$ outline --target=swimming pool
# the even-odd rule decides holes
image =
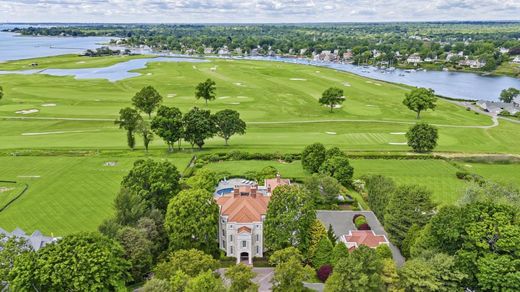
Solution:
[[[216,192],[219,196],[223,196],[224,195],[232,192],[233,190],[233,188],[223,188],[225,189],[221,189]]]

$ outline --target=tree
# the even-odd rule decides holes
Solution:
[[[338,88],[333,87],[324,91],[321,98],[319,99],[319,103],[326,106],[330,107],[330,112],[332,112],[335,107],[343,103],[345,99],[343,90]]]
[[[178,271],[181,271],[190,277],[194,277],[208,270],[215,270],[218,266],[218,262],[209,255],[204,253],[205,252],[195,249],[191,249],[187,250],[181,249],[170,254],[165,261],[162,262],[157,265],[154,271],[157,278],[168,280]]]
[[[381,275],[381,279],[385,286],[385,291],[389,291],[391,292],[395,291],[399,291],[398,287],[399,283],[399,277],[395,262],[390,258],[385,258],[387,259],[382,259],[383,268],[382,269]]]
[[[148,148],[149,144],[153,139],[153,134],[150,128],[149,123],[143,120],[142,119],[139,123],[138,129],[139,133],[143,138],[144,148],[145,146],[145,151],[148,152]]]
[[[500,95],[500,100],[503,102],[508,103],[512,103],[514,98],[520,95],[520,90],[514,88],[503,89]]]
[[[136,223],[141,217],[145,216],[148,211],[147,204],[144,199],[135,192],[133,192],[127,188],[122,187],[120,191],[116,197],[114,202],[115,212],[114,222],[106,221],[101,227],[100,225],[100,230],[104,230],[102,233],[106,235],[115,235],[117,232],[116,228],[119,226],[128,225],[132,225]]]
[[[190,278],[187,274],[180,270],[177,270],[170,278],[170,286],[172,291],[175,292],[184,292]]]
[[[340,259],[337,263],[332,274],[325,284],[325,291],[329,291],[333,292],[340,291],[381,291],[384,284],[381,278],[381,276],[383,269],[383,264],[377,257],[375,250],[362,245],[360,247],[353,251],[350,256]]]
[[[326,159],[319,169],[320,173],[327,175],[334,178],[341,184],[344,186],[347,186],[351,184],[354,171],[353,167],[351,166],[347,157],[343,156],[333,156],[333,157]]]
[[[16,259],[20,257],[27,253],[33,252],[28,248],[26,240],[22,238],[14,236],[10,237],[6,237],[5,235],[0,233],[0,279],[4,280],[0,282],[0,290],[4,290],[2,289],[5,288],[5,284],[9,283],[9,272],[13,269]]]
[[[316,218],[316,214],[311,200],[309,196],[301,187],[294,185],[286,185],[275,188],[269,202],[264,227],[265,234],[264,235],[266,250],[276,251],[291,246],[297,247],[304,255],[307,255],[310,242],[310,230]]]
[[[437,98],[434,93],[433,89],[420,88],[415,88],[410,92],[405,94],[405,99],[403,100],[403,104],[413,111],[417,113],[417,119],[420,119],[420,113],[429,109],[435,110]]]
[[[333,245],[337,244],[338,238],[335,233],[333,229],[331,224],[329,224],[329,226],[327,230],[327,236]]]
[[[399,271],[400,285],[406,291],[415,291],[419,290],[424,291],[461,291],[463,290],[461,282],[467,276],[457,269],[454,258],[445,254],[440,253],[428,258],[417,258],[407,261]]]
[[[313,174],[313,175],[305,179],[304,184],[305,187],[312,197],[314,202],[316,206],[329,206],[337,202],[337,198],[340,193],[341,186],[339,182],[334,178],[326,175],[320,174]]]
[[[124,177],[121,184],[122,187],[137,195],[143,200],[148,210],[155,208],[165,211],[170,199],[176,195],[180,189],[179,178],[180,180],[180,175],[176,167],[168,161],[159,162],[150,159],[146,160],[138,160],[134,162],[134,165],[129,174]]]
[[[324,236],[325,237],[322,237],[312,258],[312,264],[316,269],[327,264],[331,264],[332,260],[332,256],[333,246],[328,237]]]
[[[349,252],[347,247],[346,246],[343,242],[338,242],[334,247],[332,251],[331,259],[331,263],[333,267],[342,259],[349,256]]]
[[[206,190],[210,192],[214,192],[217,185],[219,181],[219,176],[217,173],[206,168],[201,168],[203,169],[198,169],[194,175],[190,177],[185,180],[186,185],[193,189],[202,189]]]
[[[153,131],[167,143],[169,152],[173,151],[173,146],[175,142],[180,142],[184,134],[184,130],[183,117],[181,112],[178,108],[172,107],[160,106],[157,112],[157,114],[153,119],[151,123],[151,127]]]
[[[214,199],[212,193],[201,189],[190,189],[182,191],[170,201],[166,215],[165,222],[165,229],[168,234],[170,241],[170,249],[172,250],[193,248],[201,250],[209,254],[216,255],[218,252],[217,237],[218,239],[218,228],[219,208]]]
[[[209,79],[205,80],[207,81],[202,82],[197,85],[195,95],[197,99],[203,98],[205,101],[207,107],[208,101],[213,100],[216,98],[215,92],[216,88],[216,84],[213,80]]]
[[[423,152],[429,152],[433,150],[437,146],[438,134],[438,129],[426,123],[418,123],[410,128],[406,135],[408,145],[416,152],[422,153]]]
[[[125,288],[125,283],[130,277],[127,272],[131,265],[123,257],[125,253],[118,243],[110,239],[95,233],[80,233],[64,237],[56,243],[50,244],[39,250],[32,262],[26,261],[21,261],[14,264],[20,266],[13,268],[12,274],[16,287],[26,287],[31,285],[41,291],[77,291],[116,290]],[[33,283],[23,283],[22,278],[26,281],[33,281]],[[32,275],[27,277],[29,271]]]
[[[427,223],[433,214],[434,205],[431,200],[431,192],[420,186],[414,185],[404,185],[397,188],[393,194],[387,206],[384,218],[385,218],[385,229],[389,234],[394,244],[400,247],[403,240],[406,236],[408,230],[414,223],[421,227]]]
[[[209,270],[189,280],[186,287],[185,292],[198,292],[202,291],[209,292],[225,292],[226,290],[222,281],[220,277],[214,275],[212,271]]]
[[[312,258],[322,238],[327,236],[327,232],[325,228],[321,222],[317,219],[316,219],[312,225],[310,231],[310,240],[307,258]]]
[[[161,95],[151,86],[146,86],[137,93],[136,93],[132,99],[132,104],[133,102],[134,107],[140,110],[145,113],[151,118],[151,113],[159,106],[163,99]]]
[[[246,123],[240,119],[240,114],[236,111],[229,109],[224,110],[220,111],[213,115],[214,125],[215,123],[216,131],[217,135],[224,138],[226,147],[228,145],[228,141],[230,137],[236,134],[241,135],[245,134],[246,128]]]
[[[367,195],[367,202],[371,209],[376,215],[381,223],[384,224],[384,216],[385,210],[394,191],[396,187],[394,181],[390,178],[380,175],[370,175],[362,178],[365,182],[365,187]]]
[[[280,250],[275,251],[269,258],[269,264],[273,266],[277,266],[282,263],[284,263],[288,261],[292,258],[296,258],[299,262],[303,262],[303,257],[299,249],[296,248],[291,246]]]
[[[306,278],[306,274],[305,269],[297,258],[291,257],[288,261],[278,264],[275,269],[274,274],[272,281],[273,285],[273,291],[278,291],[282,292],[289,291],[294,292],[301,291],[305,291],[304,287],[303,282]]]
[[[130,274],[132,275],[134,282],[141,282],[149,271],[150,273],[153,260],[152,253],[152,242],[146,238],[146,234],[142,231],[132,227],[125,227],[118,231],[117,239],[122,246],[125,252],[125,257],[131,264]]]
[[[142,289],[143,292],[172,292],[172,290],[171,286],[169,282],[165,280],[154,278],[152,278],[146,282]]]
[[[0,100],[3,98],[4,94],[3,88],[4,87],[0,86]]]
[[[391,249],[390,249],[389,245],[384,244],[380,244],[376,249],[376,253],[379,259],[380,258],[382,260],[387,259],[391,259],[393,258]]]
[[[118,124],[120,129],[125,129],[127,132],[127,145],[133,150],[135,146],[135,138],[134,133],[138,128],[140,120],[142,119],[137,110],[133,109],[129,107],[127,107],[120,110],[119,115],[120,115],[119,119],[115,121],[116,126]]]
[[[489,253],[478,260],[478,270],[476,277],[479,283],[479,287],[484,291],[520,291],[520,259],[507,255],[500,255]]]
[[[305,170],[311,173],[317,173],[322,165],[326,158],[326,150],[324,145],[320,143],[315,143],[305,147],[304,151],[302,152],[301,159],[302,165]]]
[[[202,110],[196,107],[184,115],[183,120],[185,128],[184,139],[192,145],[197,145],[200,150],[205,143],[204,140],[208,139],[214,136],[215,130],[215,126],[209,110]]]
[[[252,270],[252,268],[241,263],[231,267],[227,270],[225,274],[226,278],[230,280],[231,284],[229,290],[229,292],[258,291],[258,285],[251,281],[256,275]]]

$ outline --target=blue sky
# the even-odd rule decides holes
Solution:
[[[327,0],[206,0],[0,0],[0,22],[138,22],[167,23],[248,22],[352,22],[383,21],[421,21],[444,20],[520,20],[520,0]]]

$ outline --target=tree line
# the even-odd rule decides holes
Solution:
[[[148,151],[149,144],[153,139],[154,133],[163,139],[168,146],[169,151],[173,151],[176,142],[180,148],[182,139],[190,144],[192,148],[196,145],[201,150],[206,140],[212,138],[216,135],[224,139],[226,146],[233,135],[243,135],[246,131],[246,124],[240,117],[239,112],[229,109],[221,110],[212,115],[210,111],[195,107],[184,114],[177,108],[161,105],[163,98],[152,86],[146,86],[133,96],[132,101],[133,107],[127,107],[120,110],[119,117],[114,123],[127,132],[127,144],[131,149],[135,149],[135,134],[140,135],[143,139],[145,150]],[[203,98],[207,102],[215,99],[215,82],[209,79],[197,86],[195,95],[197,99]],[[141,112],[148,115],[148,121],[141,116]],[[156,115],[152,119],[152,114],[156,111]]]

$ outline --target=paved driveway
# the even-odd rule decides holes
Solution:
[[[317,218],[324,224],[327,229],[330,224],[338,238],[342,235],[348,234],[350,230],[356,230],[353,220],[354,215],[359,214],[364,215],[372,230],[378,235],[385,235],[388,239],[388,235],[375,215],[372,211],[333,211],[324,210],[320,211],[317,211]],[[398,248],[390,243],[390,247],[392,251],[392,255],[394,260],[398,266],[401,266],[405,260]]]
[[[271,291],[272,287],[271,281],[273,277],[274,273],[274,268],[253,268],[252,270],[255,274],[256,272],[256,276],[253,280],[254,283],[258,284],[259,288],[259,292],[264,292]],[[221,276],[226,284],[229,284],[229,281],[224,277],[226,269],[222,268],[217,270],[217,271]]]

